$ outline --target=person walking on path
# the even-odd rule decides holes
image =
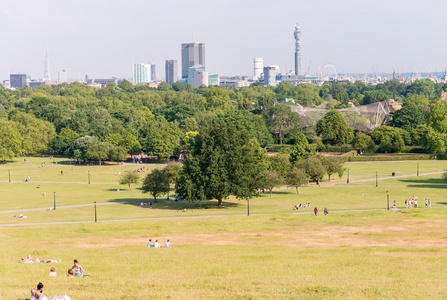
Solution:
[[[326,207],[324,209],[324,215],[327,215],[328,213],[328,211]]]
[[[318,212],[317,206],[316,208],[315,206],[314,211],[315,216],[317,216]]]
[[[394,200],[393,207],[394,211],[396,208],[396,201]]]

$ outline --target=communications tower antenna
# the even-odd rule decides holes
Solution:
[[[50,69],[49,56],[49,52],[47,47],[46,50],[45,64],[44,75],[44,81],[51,81]]]
[[[301,58],[300,45],[301,31],[299,26],[297,22],[294,33],[295,45],[295,75],[299,76],[300,74],[301,76]]]

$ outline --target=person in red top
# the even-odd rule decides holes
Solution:
[[[316,217],[317,216],[318,210],[316,206],[314,209],[314,213]]]

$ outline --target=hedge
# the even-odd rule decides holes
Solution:
[[[291,150],[294,146],[295,145],[285,144],[275,144],[273,145],[269,145],[265,147],[268,153],[269,152],[280,152],[281,149],[287,148]]]
[[[406,155],[402,156],[366,156],[346,157],[342,157],[345,162],[355,162],[374,161],[396,161],[417,160],[430,160],[437,159],[437,155]]]

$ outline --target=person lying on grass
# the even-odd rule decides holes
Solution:
[[[26,259],[22,257],[21,260],[22,263],[58,263],[58,261],[54,259],[49,259],[45,261],[38,258],[32,258],[31,255],[28,255]]]

